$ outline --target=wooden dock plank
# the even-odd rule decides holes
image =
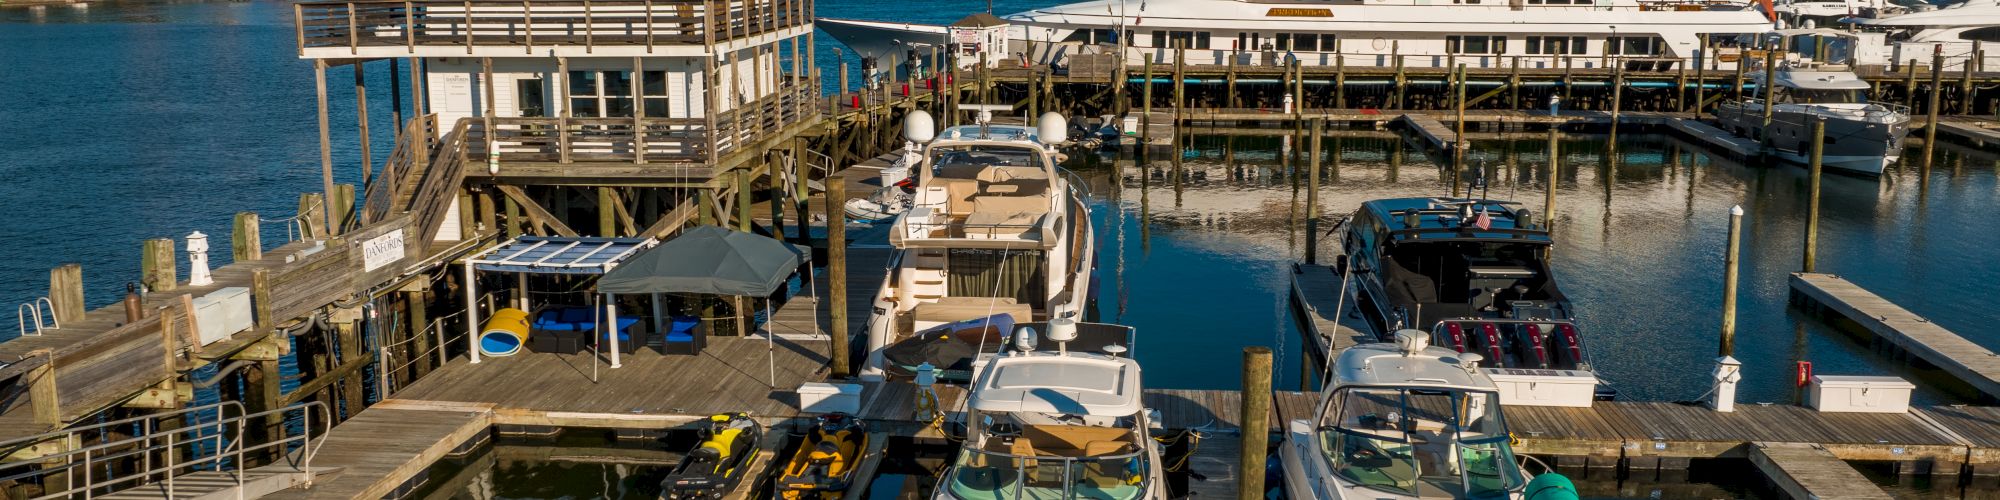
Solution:
[[[1758,154],[1763,147],[1756,141],[1737,136],[1707,123],[1692,119],[1675,119],[1667,121],[1668,126],[1686,137],[1711,147],[1719,149],[1736,158],[1747,158]]]
[[[1827,450],[1809,444],[1793,443],[1769,443],[1759,442],[1750,447],[1749,459],[1754,464],[1783,491],[1793,499],[1890,499],[1889,495],[1856,470]]]
[[[1401,116],[1398,120],[1415,131],[1432,147],[1447,151],[1459,147],[1459,138],[1454,130],[1430,115],[1418,114],[1407,114]]]
[[[370,499],[381,498],[426,469],[435,461],[467,441],[488,431],[494,420],[490,405],[450,407],[419,403],[404,404],[394,399],[375,405],[333,428],[324,439],[311,465],[315,468],[339,467],[342,472],[328,480],[314,483],[310,488],[295,488],[264,497],[275,500],[308,499]],[[290,468],[290,464],[280,463],[266,467]]]
[[[1195,450],[1183,466],[1204,479],[1190,478],[1188,482],[1190,497],[1200,499],[1220,499],[1237,498],[1238,479],[1237,470],[1240,461],[1242,437],[1238,433],[1224,432],[1208,432],[1205,437],[1200,437]]]
[[[1348,319],[1342,309],[1351,310],[1359,305],[1353,300],[1341,301],[1341,278],[1331,267],[1313,264],[1294,264],[1291,290],[1295,317],[1302,320],[1299,324],[1307,337],[1315,343],[1314,360],[1323,363],[1330,354],[1358,344],[1374,342],[1374,338],[1362,321]]]
[[[1850,282],[1836,275],[1819,273],[1794,273],[1789,281],[1792,290],[1822,304],[1830,310],[1853,321],[1869,332],[1919,357],[1992,397],[2000,397],[2000,358],[1993,351],[1973,342]]]

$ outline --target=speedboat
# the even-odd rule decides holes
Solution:
[[[997,345],[1017,324],[1065,318],[1079,320],[1088,302],[1095,249],[1093,232],[1084,199],[1060,168],[1057,145],[1066,141],[1067,126],[1057,113],[1045,113],[1038,128],[981,122],[932,133],[929,115],[918,110],[906,120],[906,137],[923,149],[921,160],[914,168],[916,189],[910,208],[894,219],[888,240],[896,249],[868,320],[868,353],[862,377],[914,376],[915,364],[890,363],[885,351],[898,347],[921,350],[952,347],[935,343],[942,340],[967,343],[971,353]],[[970,377],[970,357],[933,362],[947,377],[956,372],[960,381]],[[923,352],[914,358],[933,359]]]
[[[955,461],[942,474],[933,498],[940,500],[1055,499],[1132,500],[1164,500],[1168,496],[1159,443],[1151,437],[1153,424],[1143,403],[1139,364],[1114,346],[1091,353],[1065,344],[1077,337],[1077,322],[1059,318],[1048,325],[1048,340],[1058,345],[1056,351],[1038,350],[1035,330],[1026,327],[1011,336],[1013,349],[984,361],[967,397],[965,416],[966,436]]]
[[[701,440],[662,482],[661,498],[668,500],[720,499],[749,473],[748,467],[757,454],[757,448],[762,436],[762,427],[746,414],[741,412],[712,415],[701,430]]]
[[[1536,371],[1528,373],[1597,383],[1571,302],[1560,291],[1546,255],[1553,240],[1546,229],[1534,225],[1530,211],[1513,202],[1457,198],[1404,198],[1367,201],[1336,230],[1343,234],[1344,257],[1335,264],[1356,282],[1357,307],[1379,341],[1390,341],[1392,333],[1408,329],[1428,332],[1456,353],[1481,353],[1479,364],[1485,367]],[[1581,400],[1614,397],[1615,391],[1601,386]],[[1318,352],[1332,352],[1331,339],[1319,338]]]
[[[1406,499],[1423,498],[1522,499],[1530,490],[1549,494],[1540,486],[1568,483],[1558,476],[1537,479],[1531,487],[1528,472],[1515,460],[1497,386],[1477,365],[1480,355],[1430,346],[1428,333],[1405,329],[1396,333],[1396,343],[1361,344],[1341,352],[1312,418],[1285,422],[1285,439],[1279,454],[1288,498],[1341,499]]]
[[[1825,121],[1825,141],[1821,164],[1826,168],[1873,176],[1882,174],[1887,165],[1899,160],[1903,142],[1909,132],[1910,110],[1898,104],[1866,101],[1864,94],[1871,87],[1843,65],[1794,61],[1780,63],[1776,69],[1775,95],[1769,123],[1764,118],[1766,102],[1761,98],[1746,98],[1720,105],[1714,115],[1720,127],[1742,137],[1766,142],[1778,158],[1801,164],[1808,163],[1811,149],[1813,121]],[[1761,86],[1764,82],[1764,71],[1752,74]]]
[[[1007,43],[1003,50],[979,49],[998,58],[1024,54],[1036,63],[1061,64],[1075,56],[1124,52],[1128,62],[1150,55],[1157,61],[1170,61],[1176,47],[1184,49],[1187,64],[1272,64],[1294,59],[1307,66],[1397,66],[1396,56],[1405,56],[1402,66],[1443,67],[1455,62],[1474,67],[1502,67],[1517,59],[1524,68],[1562,68],[1565,56],[1574,56],[1575,68],[1597,67],[1605,56],[1668,71],[1694,63],[1697,51],[1708,47],[1707,60],[1724,69],[1733,68],[1734,49],[1711,45],[1712,37],[1764,32],[1772,27],[1767,15],[1743,2],[1710,2],[1671,0],[1458,0],[1447,2],[1416,0],[1300,3],[1286,0],[1097,0],[1036,9],[999,17],[969,18],[951,26],[846,19],[818,18],[814,24],[862,56],[887,57],[920,45],[951,45],[978,29],[1004,27]],[[978,56],[961,47],[960,62]]]

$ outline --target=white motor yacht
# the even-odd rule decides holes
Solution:
[[[1012,58],[1021,53],[1040,63],[1061,63],[1071,55],[1123,50],[1132,65],[1148,54],[1156,61],[1170,62],[1176,46],[1184,49],[1188,64],[1225,64],[1234,56],[1239,64],[1276,64],[1294,58],[1304,65],[1393,66],[1401,55],[1405,66],[1440,67],[1454,62],[1474,67],[1504,67],[1517,61],[1524,68],[1601,67],[1612,59],[1663,70],[1694,63],[1697,50],[1708,48],[1707,64],[1720,68],[1733,68],[1735,48],[1711,46],[1709,41],[1768,31],[1773,25],[1765,13],[1744,3],[1646,0],[1353,0],[1305,3],[1281,0],[1098,0],[1036,9],[963,25],[976,28],[1004,22],[1009,43],[1004,51],[987,51]],[[916,44],[941,45],[962,38],[953,27],[907,23],[821,18],[815,24],[864,57],[901,56]]]
[[[943,473],[934,493],[935,499],[968,500],[1028,499],[1161,500],[1167,498],[1160,444],[1150,437],[1151,420],[1143,404],[1139,363],[1112,347],[1099,354],[1060,347],[1054,351],[1036,350],[1037,339],[1030,328],[1013,335],[1016,348],[985,361],[967,397],[965,420],[968,432],[954,463]],[[1049,340],[1061,344],[1077,337],[1077,323],[1059,319],[1049,324]]]
[[[1429,346],[1429,335],[1416,329],[1397,332],[1396,343],[1364,344],[1341,351],[1313,419],[1287,421],[1285,442],[1280,451],[1288,498],[1343,499],[1462,498],[1520,499],[1528,487],[1528,474],[1517,464],[1501,409],[1499,389],[1485,372],[1476,368],[1480,355]]]
[[[1872,176],[1880,175],[1886,167],[1900,158],[1903,142],[1909,132],[1910,110],[1898,104],[1867,101],[1863,96],[1870,86],[1845,66],[1794,61],[1781,63],[1776,67],[1775,101],[1768,124],[1764,117],[1766,102],[1760,98],[1748,98],[1720,104],[1715,113],[1718,126],[1739,136],[1766,142],[1779,158],[1802,165],[1809,162],[1813,122],[1825,121],[1825,145],[1822,152],[1822,164],[1825,168]],[[1757,83],[1763,84],[1764,72],[1751,73]]]
[[[938,352],[989,353],[1016,324],[1065,318],[1079,321],[1089,302],[1094,250],[1093,230],[1084,199],[1060,167],[1056,145],[1066,140],[1066,123],[1055,113],[1044,114],[1040,128],[988,123],[951,127],[933,136],[931,118],[919,110],[906,120],[906,138],[923,149],[920,163],[914,165],[915,190],[909,208],[895,217],[888,240],[897,250],[874,302],[868,325],[868,353],[863,377],[912,376],[917,365],[926,362],[941,370],[943,379],[970,379],[971,354],[938,360]],[[965,346],[935,345],[940,338],[971,345]]]

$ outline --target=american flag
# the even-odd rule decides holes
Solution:
[[[1475,217],[1473,221],[1474,226],[1482,230],[1490,229],[1493,221],[1489,215],[1486,207],[1482,206],[1480,210]]]

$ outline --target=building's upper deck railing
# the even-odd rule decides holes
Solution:
[[[477,49],[505,49],[525,55],[548,55],[548,50],[562,49],[583,54],[597,54],[599,49],[653,53],[658,48],[705,47],[811,25],[811,0],[556,0],[396,1],[370,0],[350,2],[302,2],[295,5],[297,37],[301,57],[381,57],[397,55],[475,55]]]

